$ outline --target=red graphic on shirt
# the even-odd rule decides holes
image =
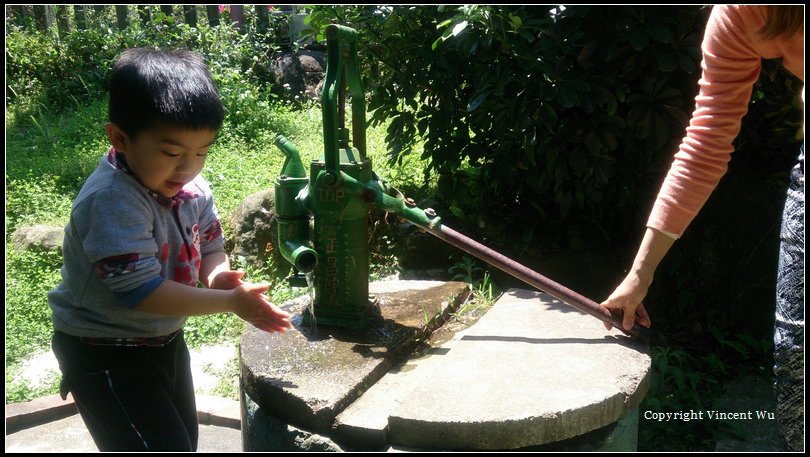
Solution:
[[[160,257],[160,261],[165,263],[168,259],[168,254],[169,250],[168,247],[168,243],[164,243],[162,247]]]
[[[208,228],[204,233],[207,242],[212,240],[216,237],[222,234],[221,224],[219,219],[216,219]]]
[[[199,239],[199,227],[195,224],[192,228],[192,243],[188,244],[184,244],[180,246],[176,261],[179,265],[174,268],[174,281],[193,286],[195,286],[201,264],[201,257],[199,253],[200,240]],[[192,274],[192,264],[194,268],[194,274]],[[189,249],[191,257],[189,259]]]
[[[181,245],[179,248],[179,252],[176,260],[179,264],[174,269],[174,281],[189,285],[194,285],[194,282],[192,278],[188,255],[185,245]]]

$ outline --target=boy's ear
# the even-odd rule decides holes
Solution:
[[[121,152],[126,153],[130,140],[127,134],[119,127],[113,123],[107,123],[105,126],[105,130],[110,143],[116,150]]]

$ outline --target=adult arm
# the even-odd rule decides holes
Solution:
[[[707,24],[702,45],[702,76],[699,82],[700,89],[696,99],[696,106],[683,140],[659,192],[647,223],[647,229],[630,270],[622,282],[602,304],[609,308],[623,310],[623,327],[629,330],[637,318],[639,325],[650,326],[650,320],[642,303],[648,292],[658,265],[679,237],[704,205],[726,171],[733,149],[732,142],[740,131],[741,119],[747,111],[754,83],[758,78],[761,66],[761,57],[755,42],[755,34],[764,22],[760,7],[749,5],[720,5],[713,8]]]
[[[610,309],[623,309],[623,328],[630,331],[637,319],[639,325],[649,327],[651,322],[642,302],[646,295],[653,280],[655,271],[662,260],[675,242],[675,238],[656,229],[647,228],[630,271],[622,282],[602,305]],[[610,324],[604,323],[607,329],[613,328]]]

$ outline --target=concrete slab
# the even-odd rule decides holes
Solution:
[[[281,305],[294,315],[293,322],[294,328],[282,334],[270,334],[251,328],[243,334],[240,347],[241,353],[242,386],[248,396],[260,406],[263,414],[273,416],[297,427],[323,434],[328,434],[337,415],[364,391],[382,377],[397,360],[410,354],[418,343],[445,319],[453,307],[465,299],[468,293],[468,284],[460,282],[426,281],[383,281],[370,284],[369,290],[378,300],[382,318],[365,331],[359,333],[335,327],[320,326],[313,328],[302,322],[301,313],[309,302],[309,297],[304,296]]]
[[[543,293],[511,288],[475,325],[456,335],[445,353],[433,356],[406,374],[419,378],[415,383],[403,377],[402,384],[410,387],[398,397],[391,409],[388,421],[387,439],[395,446],[423,449],[515,449],[568,439],[611,424],[638,406],[648,388],[651,361],[645,345],[630,339],[617,330],[606,331],[601,322]]]
[[[459,340],[452,339],[437,347],[429,348],[419,356],[393,368],[359,398],[336,417],[333,434],[335,440],[357,450],[379,450],[388,448],[387,430],[390,414],[411,391],[422,384],[424,380],[432,375],[431,363],[441,363],[441,356],[448,353]]]
[[[5,451],[25,453],[60,452],[78,453],[99,452],[76,408],[71,396],[65,402],[57,395],[52,395],[32,401],[6,405],[6,426]],[[240,452],[242,448],[239,402],[224,398],[198,394],[197,399],[200,434],[198,444],[198,452]]]
[[[78,413],[42,424],[37,426],[21,430],[6,436],[5,443],[5,452],[37,453],[50,452],[71,452],[82,453],[99,452],[99,451]]]
[[[6,436],[5,445],[5,453],[50,453],[55,452],[78,453],[95,453],[99,451],[86,428],[81,418],[77,413],[73,415],[20,431]],[[212,425],[200,424],[200,435],[198,445],[198,452],[242,452],[241,433],[238,428],[223,427]]]
[[[24,402],[11,403],[5,406],[6,432],[8,434],[13,433],[26,428],[64,418],[78,413],[72,394],[69,393],[64,401],[59,395],[51,395]]]

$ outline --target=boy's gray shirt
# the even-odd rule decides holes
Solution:
[[[180,329],[187,318],[160,315],[132,309],[166,279],[193,286],[197,284],[202,256],[223,251],[224,241],[212,194],[206,181],[199,175],[173,198],[157,195],[140,184],[128,171],[124,160],[111,149],[85,183],[74,203],[63,241],[64,260],[61,284],[47,295],[55,329],[74,336],[108,338],[134,338],[164,336]]]

